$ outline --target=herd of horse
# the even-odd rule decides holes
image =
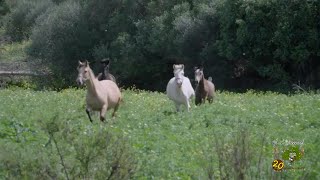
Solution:
[[[110,61],[108,60],[106,61],[102,61],[102,65],[105,62],[104,71],[96,76],[90,67],[88,61],[81,62],[80,60],[77,68],[78,72],[77,83],[80,85],[86,85],[87,89],[86,100],[86,112],[90,121],[92,122],[91,113],[93,111],[100,111],[100,120],[104,122],[106,113],[108,110],[113,109],[112,117],[114,118],[117,110],[119,106],[122,99],[121,91],[116,83],[114,76],[110,74],[109,69]],[[203,67],[195,67],[194,70],[195,76],[196,86],[195,90],[194,90],[188,77],[184,76],[184,64],[173,64],[173,71],[174,77],[170,79],[167,85],[166,91],[168,98],[175,103],[176,111],[179,112],[181,105],[185,105],[189,113],[190,107],[190,102],[192,97],[195,97],[195,104],[198,105],[205,103],[206,99],[210,103],[212,103],[215,95],[215,87],[212,82],[212,78],[205,79],[203,71]]]

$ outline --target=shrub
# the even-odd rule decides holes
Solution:
[[[7,4],[5,0],[0,0],[0,27],[4,26],[3,25],[3,17],[9,12],[10,12],[9,6]]]
[[[132,37],[127,33],[119,33],[118,37],[112,42],[110,46],[104,44],[94,48],[93,53],[94,59],[98,61],[99,60],[106,57],[111,57],[111,73],[115,75],[116,75],[117,81],[120,85],[124,85],[123,82],[124,82],[128,79],[132,79],[132,77],[137,75],[139,67],[138,68],[139,64],[135,63],[138,62],[134,60],[137,54],[135,51],[134,45],[132,43]],[[133,85],[128,82],[125,83],[126,87]],[[137,83],[137,81],[133,82],[131,80],[131,83]]]
[[[74,77],[68,78],[69,76],[74,75],[77,60],[87,57],[90,47],[91,47],[90,40],[91,35],[86,26],[82,22],[81,11],[81,7],[79,3],[67,1],[56,7],[50,9],[47,13],[42,15],[37,21],[32,33],[31,38],[33,43],[31,45],[28,49],[28,54],[46,61],[56,75],[56,77],[62,77],[70,80],[65,82],[67,84],[62,83],[61,86],[66,86],[72,84],[71,78],[74,82]]]
[[[127,143],[126,139],[115,133],[110,131],[106,128],[78,127],[74,124],[61,119],[57,115],[49,120],[41,120],[41,130],[36,130],[31,128],[27,128],[23,123],[19,123],[15,121],[11,121],[11,127],[14,127],[15,131],[9,132],[8,139],[12,134],[13,140],[6,143],[1,140],[0,148],[5,155],[0,155],[1,164],[0,177],[4,178],[15,179],[80,179],[131,179],[136,171],[136,164],[134,155],[131,151],[131,147]],[[35,142],[34,139],[40,138],[40,142]],[[8,132],[7,130],[3,135]]]
[[[271,177],[272,173],[264,169],[268,169],[269,163],[265,157],[267,156],[268,152],[266,148],[268,146],[267,137],[267,133],[260,131],[257,136],[248,122],[243,122],[239,121],[237,125],[231,124],[232,128],[227,130],[227,127],[220,127],[208,133],[209,137],[209,142],[204,148],[200,163],[208,179],[258,179]],[[211,126],[210,121],[208,121],[206,126]]]
[[[100,58],[106,55],[105,52],[109,52],[111,43],[126,33],[120,33],[133,25],[120,12],[125,10],[120,2],[112,1],[113,2],[96,0],[87,2],[71,1],[62,2],[57,6],[39,18],[34,29],[33,30],[31,38],[33,42],[28,51],[30,55],[46,60],[58,77],[63,77],[66,83],[61,86],[68,86],[73,84],[75,75],[75,71],[78,60],[88,59],[89,61],[93,61],[93,57]],[[112,54],[118,54],[116,50]],[[103,51],[103,53],[99,53],[99,51]]]
[[[0,0],[0,15],[2,16],[6,14],[10,11],[9,8],[9,7],[6,2],[5,0]]]
[[[6,33],[11,36],[12,40],[16,41],[20,41],[29,37],[30,34],[33,26],[34,25],[37,18],[53,5],[53,3],[49,0],[34,0],[30,1],[22,0],[24,1],[19,1],[10,14],[7,21],[6,26]]]

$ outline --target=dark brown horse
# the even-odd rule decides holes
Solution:
[[[195,80],[197,84],[196,86],[195,95],[195,104],[198,105],[202,104],[203,102],[204,104],[207,99],[210,102],[208,103],[212,103],[215,93],[215,87],[213,83],[212,84],[212,79],[211,77],[207,78],[210,80],[205,79],[203,71],[203,67],[196,67],[194,68],[195,72]]]
[[[102,66],[100,70],[98,76],[97,74],[97,78],[99,81],[106,80],[110,80],[116,83],[116,81],[115,77],[111,74],[110,73],[109,69],[110,65],[110,59],[108,58],[104,58],[106,59],[102,59],[100,62]]]

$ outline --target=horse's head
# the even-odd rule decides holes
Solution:
[[[196,67],[194,68],[195,72],[195,80],[198,84],[199,83],[201,79],[202,79],[204,75],[203,71],[203,67]]]
[[[184,74],[184,66],[183,64],[179,64],[179,65],[174,64],[173,67],[173,71],[175,78],[175,80],[179,88],[182,86]]]
[[[76,80],[77,84],[79,85],[83,85],[85,81],[89,80],[90,76],[89,71],[90,70],[89,63],[88,61],[83,62],[79,61],[79,64],[77,68],[78,72],[78,76]]]

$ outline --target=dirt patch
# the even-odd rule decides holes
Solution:
[[[42,62],[41,61],[27,62],[21,61],[23,62],[0,62],[0,75],[9,74],[10,72],[13,76],[16,72],[17,76],[19,74],[22,74],[18,72],[24,72],[27,74],[32,74],[47,75],[51,74],[51,73],[48,67]]]

